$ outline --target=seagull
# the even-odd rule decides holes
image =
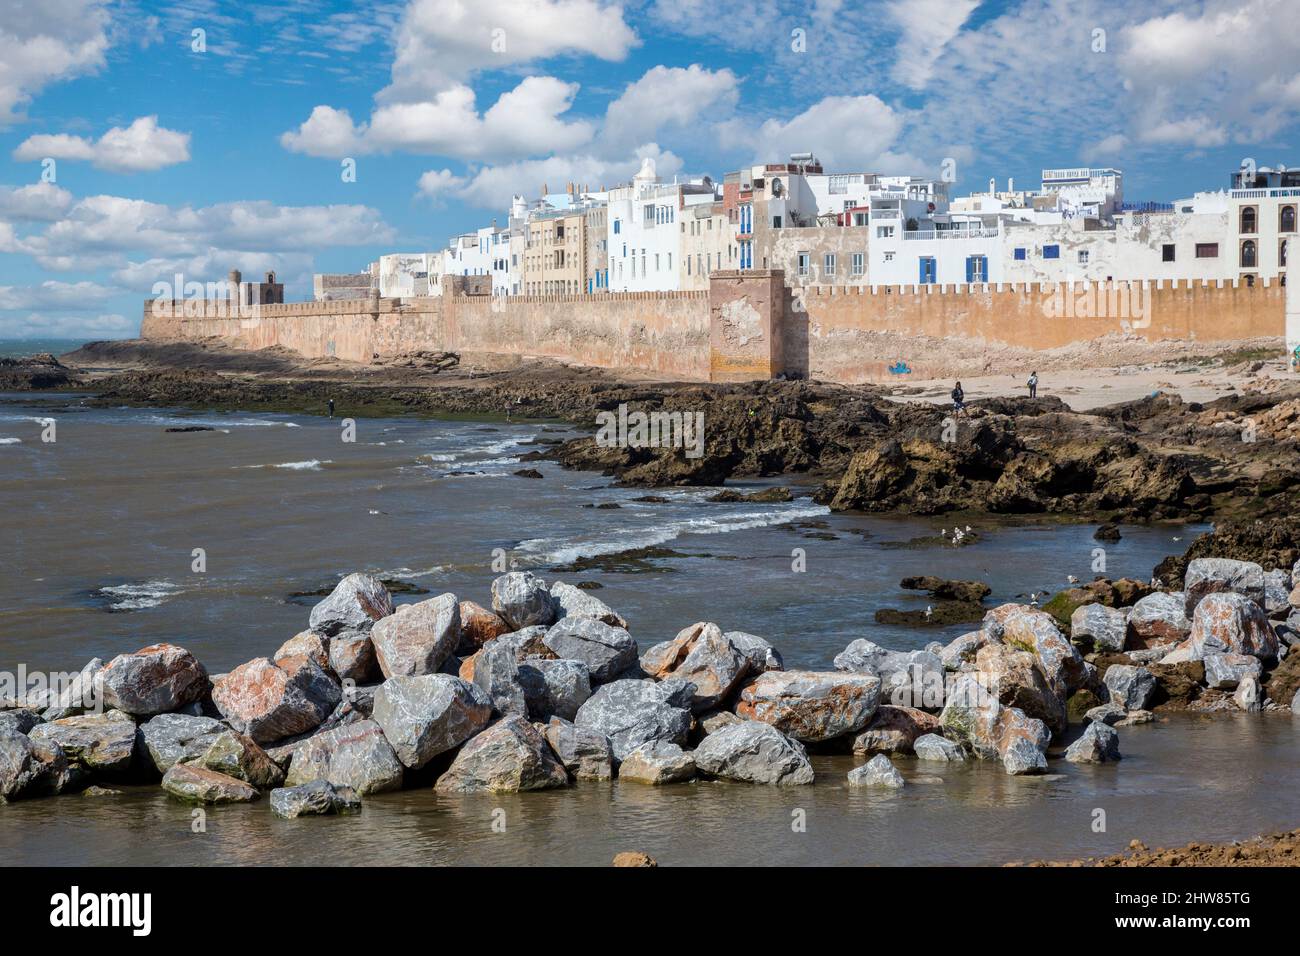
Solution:
[[[1071,575],[1067,575],[1067,581],[1071,584],[1076,584],[1079,580],[1077,576]]]
[[[925,616],[928,621],[932,617],[933,611],[931,606],[927,606],[925,612]]]
[[[966,525],[964,530],[968,533],[972,532],[972,529],[970,525]]]
[[[946,527],[945,529],[941,529],[941,537],[945,537],[946,538],[948,533]]]
[[[1037,597],[1038,592],[1033,592],[1030,596],[1030,605],[1033,607],[1038,607],[1039,603]]]
[[[1179,536],[1173,536],[1171,541],[1177,542],[1181,541],[1181,537]]]

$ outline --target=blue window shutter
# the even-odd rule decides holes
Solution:
[[[966,282],[971,283],[974,272],[974,257],[968,256],[966,260]]]
[[[924,257],[920,257],[918,261],[919,263],[919,275],[918,282],[924,284],[927,280],[927,276],[926,261]]]

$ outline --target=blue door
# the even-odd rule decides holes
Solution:
[[[933,284],[936,280],[936,261],[934,257],[919,257],[919,284]]]

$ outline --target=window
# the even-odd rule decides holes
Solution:
[[[1240,213],[1240,227],[1239,231],[1244,234],[1254,234],[1257,230],[1257,209],[1253,206],[1242,206]]]
[[[1017,261],[1024,261],[1027,257],[1027,251],[1025,247],[1016,247],[1014,250],[1014,259]]]
[[[1279,251],[1278,262],[1279,268],[1285,268],[1287,264],[1287,255],[1288,239],[1282,239],[1279,244]]]
[[[1044,245],[1042,254],[1044,259],[1058,259],[1060,255],[1059,245]]]
[[[855,212],[853,215],[853,225],[858,227],[867,226],[869,221],[869,214],[864,212]]]
[[[806,252],[800,252],[798,255],[798,275],[801,277],[807,277],[810,270],[810,254]]]
[[[1218,243],[1197,243],[1195,246],[1195,258],[1199,259],[1206,258],[1218,258],[1219,254],[1219,248]]]
[[[782,229],[782,216],[773,216],[773,229]]]
[[[655,205],[651,204],[645,204],[643,207],[643,223],[646,225],[651,225],[655,222],[656,209]]]
[[[1176,261],[1176,248],[1174,244],[1162,244],[1162,262],[1172,262]]]
[[[1089,250],[1080,250],[1078,253],[1078,260],[1079,264],[1087,264],[1089,261]]]
[[[1296,207],[1292,205],[1281,206],[1279,214],[1279,231],[1283,233],[1296,232]]]
[[[824,273],[826,277],[834,277],[836,273],[836,256],[833,254],[824,254]]]
[[[1255,240],[1243,240],[1241,245],[1240,256],[1240,265],[1244,268],[1252,268],[1256,266],[1257,262],[1257,253]]]
[[[861,252],[852,253],[851,268],[852,275],[857,276],[861,276],[865,274],[865,254]]]
[[[613,223],[613,231],[615,235],[621,234],[621,220],[616,218]]]
[[[969,256],[966,261],[966,281],[969,283],[986,283],[988,275],[987,257],[982,255],[976,255],[974,256]]]
[[[891,225],[887,226],[877,226],[877,238],[894,238],[894,226]]]
[[[919,257],[919,276],[918,280],[920,284],[931,284],[935,282],[937,269],[936,261],[934,257]]]

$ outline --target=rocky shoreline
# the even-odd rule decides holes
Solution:
[[[198,409],[322,413],[332,398],[340,416],[430,415],[565,421],[594,434],[543,446],[523,457],[605,474],[624,484],[642,487],[721,485],[729,481],[790,475],[816,484],[815,499],[834,510],[930,516],[993,516],[1068,521],[1124,522],[1283,519],[1300,512],[1300,383],[1250,378],[1240,391],[1203,404],[1164,393],[1077,413],[1057,398],[992,398],[969,403],[969,415],[954,419],[948,406],[897,400],[885,388],[784,380],[730,385],[625,381],[607,372],[537,362],[494,372],[431,363],[345,369],[294,360],[287,352],[234,354],[214,347],[100,343],[64,359],[141,358],[143,367],[80,372],[68,368],[62,388],[91,390],[90,405],[182,406]],[[624,407],[631,412],[703,414],[703,454],[691,458],[683,448],[602,446],[595,439],[598,414]],[[44,381],[32,367],[31,382]]]
[[[115,782],[156,782],[173,798],[196,805],[266,802],[279,817],[363,812],[368,797],[403,788],[429,788],[444,794],[522,792],[614,780],[656,787],[707,779],[754,785],[803,786],[820,784],[809,753],[851,753],[862,760],[841,784],[895,790],[909,785],[897,766],[912,764],[942,775],[944,766],[969,760],[994,760],[1008,775],[1043,774],[1068,764],[1118,761],[1122,729],[1167,708],[1300,714],[1300,563],[1284,570],[1221,557],[1191,559],[1178,591],[1100,579],[1079,589],[1097,599],[1076,601],[1066,624],[1038,607],[1008,603],[987,611],[977,631],[905,653],[855,639],[823,670],[786,670],[780,652],[762,637],[700,621],[653,647],[640,647],[626,619],[586,590],[513,571],[492,581],[490,608],[448,593],[399,607],[380,580],[351,573],[311,610],[307,628],[272,653],[215,676],[182,647],[163,643],[89,664],[59,693],[0,697],[0,796],[4,801],[76,793],[109,799]],[[981,600],[978,583],[918,579],[911,586]]]

